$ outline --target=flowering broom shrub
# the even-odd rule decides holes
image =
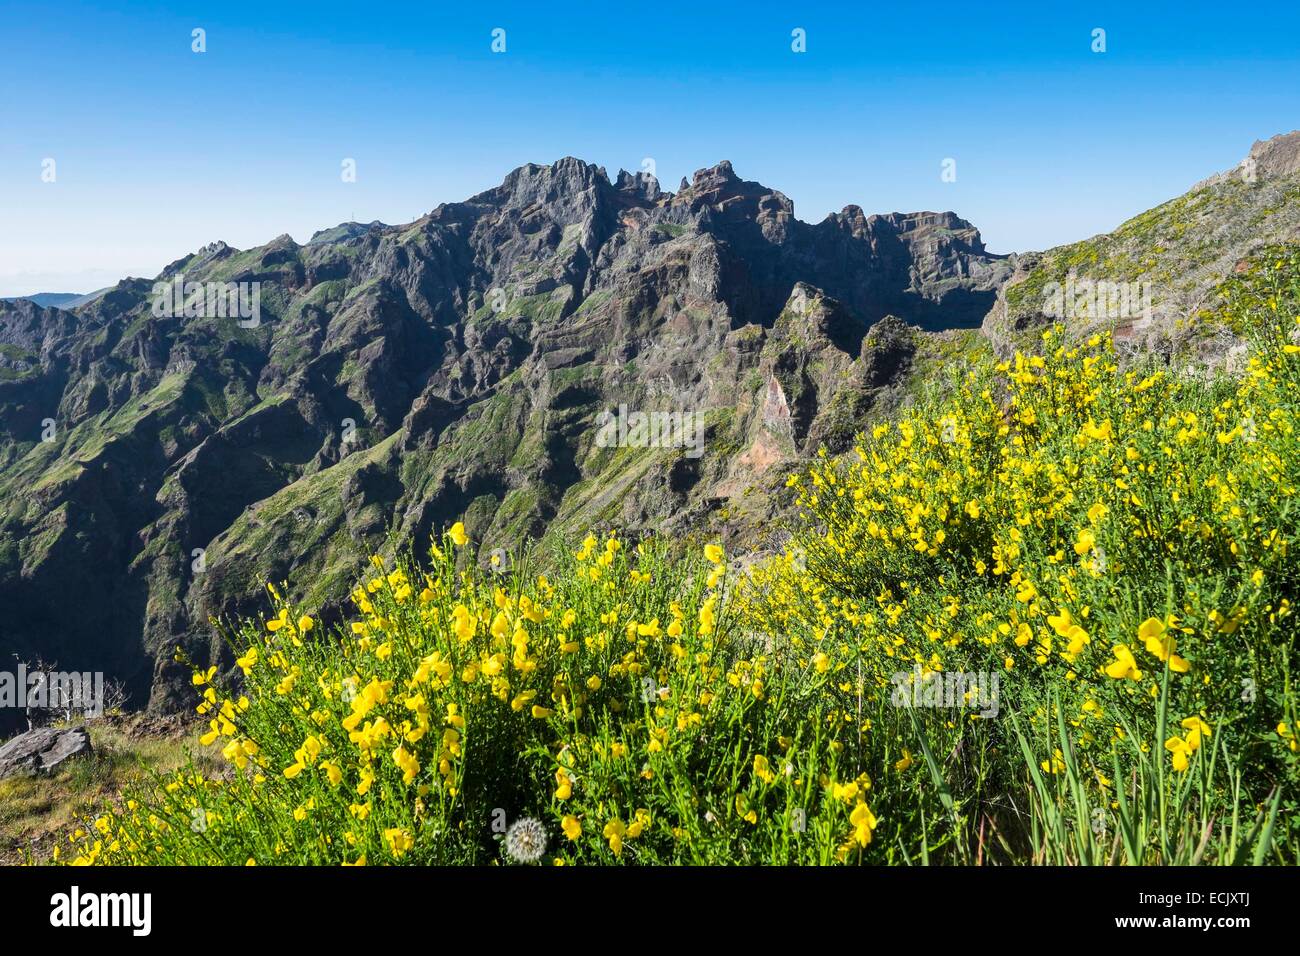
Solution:
[[[809,525],[781,565],[770,570],[751,606],[765,628],[830,661],[845,697],[892,698],[896,674],[976,674],[997,685],[1010,721],[944,712],[918,724],[934,784],[950,795],[954,843],[978,846],[982,833],[1048,859],[1100,862],[1123,852],[1130,862],[1190,862],[1196,853],[1235,858],[1249,833],[1237,833],[1243,812],[1272,831],[1279,805],[1294,812],[1297,790],[1296,699],[1290,673],[1297,633],[1296,492],[1300,471],[1295,402],[1300,393],[1300,251],[1271,249],[1249,275],[1227,284],[1220,316],[1251,336],[1255,349],[1241,378],[1207,378],[1150,361],[1121,372],[1107,335],[1069,344],[1059,328],[1043,333],[1044,353],[968,370],[946,400],[931,402],[895,424],[879,424],[847,460],[822,460],[805,476],[792,477]],[[1296,863],[1297,830],[1287,834],[1289,860]]]
[[[573,862],[827,862],[869,846],[875,821],[866,801],[870,781],[864,776],[843,777],[841,747],[829,722],[808,718],[826,705],[820,680],[789,680],[770,644],[729,621],[723,600],[726,573],[720,548],[707,548],[708,560],[668,561],[662,545],[647,541],[629,552],[617,536],[589,537],[553,577],[456,570],[455,550],[468,542],[458,523],[422,572],[407,560],[390,569],[375,557],[373,574],[353,595],[358,614],[341,640],[316,640],[316,623],[270,589],[278,611],[268,622],[246,626],[238,637],[239,689],[227,689],[212,669],[194,673],[209,731],[201,742],[221,749],[233,771],[220,781],[184,771],[131,798],[78,836],[74,861],[105,863],[481,863],[495,860]]]
[[[1042,353],[975,365],[893,423],[877,425],[852,454],[791,478],[803,510],[787,554],[736,579],[716,544],[683,558],[662,542],[591,536],[539,572],[525,556],[509,574],[466,567],[466,529],[455,524],[425,560],[375,565],[353,595],[355,616],[331,634],[272,587],[273,617],[234,634],[236,672],[196,671],[206,745],[219,748],[231,766],[218,780],[191,769],[156,780],[72,835],[64,862],[165,864],[1051,862],[1109,863],[1299,862],[1297,708],[1290,672],[1296,637],[1295,493],[1300,474],[1295,398],[1300,392],[1300,252],[1282,247],[1226,286],[1217,316],[1253,339],[1250,361],[1241,375],[1204,377],[1152,362],[1122,369],[1107,335],[1071,342],[1061,328],[1044,333]]]

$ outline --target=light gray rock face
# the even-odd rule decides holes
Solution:
[[[89,733],[84,727],[71,728],[38,728],[15,737],[0,747],[0,779],[18,775],[38,775],[48,773],[72,758],[93,753]]]
[[[1267,140],[1256,140],[1246,157],[1235,167],[1205,179],[1193,187],[1193,191],[1231,181],[1251,183],[1288,176],[1300,171],[1300,130],[1277,135]]]
[[[1276,136],[1266,141],[1257,141],[1252,148],[1250,158],[1254,160],[1257,173],[1269,178],[1284,176],[1300,171],[1300,131],[1293,132]]]

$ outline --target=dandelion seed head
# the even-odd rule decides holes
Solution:
[[[530,864],[537,862],[545,852],[547,843],[547,835],[544,825],[535,819],[530,817],[518,820],[508,828],[505,840],[507,854],[517,863]]]

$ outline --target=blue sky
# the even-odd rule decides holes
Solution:
[[[129,274],[152,276],[167,263],[217,238],[245,248],[287,232],[297,239],[347,219],[402,222],[496,184],[514,166],[575,155],[615,172],[652,160],[664,188],[725,157],[740,174],[786,192],[800,218],[814,222],[852,202],[871,212],[951,209],[978,225],[994,252],[1039,249],[1102,232],[1240,160],[1254,140],[1300,127],[1300,4],[1270,0],[1236,8],[1198,2],[978,4],[893,0],[889,3],[332,3],[15,3],[0,6],[0,295],[95,289]],[[193,29],[206,30],[207,53],[191,52]],[[506,30],[506,53],[491,52],[493,28]],[[1106,53],[1091,52],[1093,28],[1106,30]],[[794,28],[806,30],[807,53],[790,50]],[[357,182],[341,181],[343,159],[356,160]],[[956,159],[956,182],[940,179],[946,158]],[[55,182],[42,182],[42,162],[55,159]]]

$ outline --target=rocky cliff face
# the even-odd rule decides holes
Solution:
[[[496,188],[402,226],[344,224],[299,245],[287,236],[243,252],[218,242],[173,263],[157,278],[182,292],[161,310],[153,281],[130,279],[70,312],[22,301],[0,304],[0,620],[0,652],[125,678],[137,702],[164,706],[183,699],[186,676],[171,660],[177,644],[197,660],[223,658],[211,618],[260,611],[265,581],[287,579],[326,617],[365,555],[406,540],[421,548],[436,527],[463,517],[482,550],[607,525],[757,538],[780,505],[788,468],[821,446],[842,451],[870,412],[901,400],[914,370],[960,353],[973,329],[988,312],[1012,264],[986,252],[974,227],[949,212],[869,216],[852,206],[814,226],[800,221],[784,195],[738,177],[727,162],[699,172],[676,193],[664,193],[655,180],[564,159],[550,166],[521,166]],[[215,306],[211,289],[257,290],[257,316],[241,318]],[[183,285],[198,282],[201,305]]]

